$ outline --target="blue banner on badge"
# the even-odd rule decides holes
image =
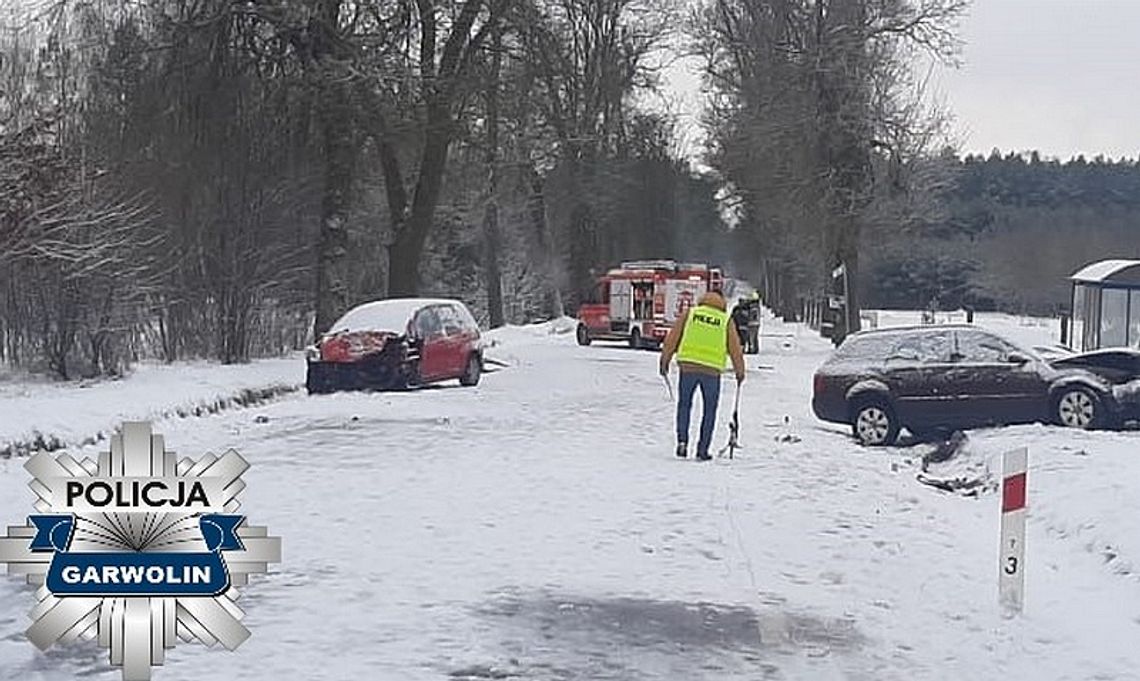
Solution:
[[[35,552],[55,551],[46,579],[46,586],[54,596],[124,597],[189,596],[218,596],[230,587],[230,579],[221,551],[245,550],[236,530],[245,518],[239,515],[205,514],[198,519],[207,552],[70,552],[69,547],[75,519],[68,515],[46,515],[30,516],[29,520],[37,530],[29,548]]]

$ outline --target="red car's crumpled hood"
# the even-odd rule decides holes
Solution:
[[[319,344],[320,356],[321,361],[330,362],[355,362],[366,356],[381,352],[391,340],[396,339],[398,335],[390,332],[374,331],[351,331],[337,333],[323,338]]]

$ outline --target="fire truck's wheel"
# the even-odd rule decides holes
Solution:
[[[643,347],[643,343],[640,331],[636,328],[634,328],[631,333],[630,337],[629,342],[630,347],[634,349],[640,349]]]
[[[579,324],[576,331],[577,343],[581,346],[586,346],[590,345],[592,340],[590,336],[589,329],[583,324]]]

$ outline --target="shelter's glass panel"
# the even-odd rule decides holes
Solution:
[[[1140,290],[1131,290],[1130,295],[1129,328],[1128,339],[1128,345],[1135,348],[1140,347]]]
[[[1100,347],[1119,347],[1127,345],[1128,290],[1124,289],[1106,288],[1101,291]]]

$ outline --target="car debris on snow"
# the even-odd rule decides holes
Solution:
[[[967,456],[968,437],[961,431],[955,431],[949,438],[937,444],[923,455],[920,472],[916,474],[917,481],[940,490],[971,497],[977,497],[997,489],[997,483],[987,461]],[[931,470],[937,469],[945,469],[943,473]]]

